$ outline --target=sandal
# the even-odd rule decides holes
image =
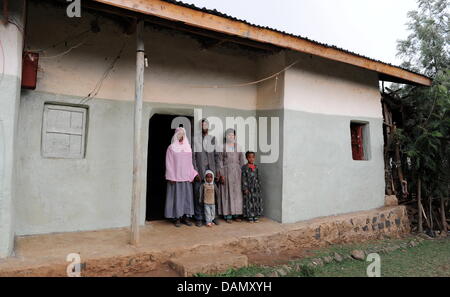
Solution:
[[[180,219],[176,219],[174,222],[176,228],[177,226],[177,228],[181,227],[181,224]]]

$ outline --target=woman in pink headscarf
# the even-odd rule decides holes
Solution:
[[[180,227],[182,223],[192,227],[192,224],[188,218],[194,215],[194,207],[192,182],[198,175],[197,171],[194,169],[192,161],[192,150],[186,135],[185,129],[180,127],[176,129],[175,133],[172,139],[172,143],[168,148],[166,154],[166,171],[167,189],[165,213],[165,218],[173,219],[176,227]]]

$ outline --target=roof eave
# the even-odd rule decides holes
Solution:
[[[183,22],[184,24],[251,40],[297,51],[352,65],[379,73],[381,80],[401,82],[408,84],[426,86],[431,86],[432,80],[425,76],[388,64],[332,47],[266,28],[257,27],[243,22],[189,8],[161,0],[93,0],[91,1],[98,2],[136,12],[178,22]]]

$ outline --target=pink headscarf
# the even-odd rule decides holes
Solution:
[[[174,136],[172,137],[172,141],[170,146],[174,152],[192,152],[192,150],[189,141],[186,136],[186,132],[184,128],[180,127],[176,128]],[[183,141],[181,142],[178,140],[182,137],[183,137]]]
[[[172,144],[168,148],[166,154],[166,179],[170,181],[179,182],[192,182],[198,174],[193,166],[192,155],[192,150],[189,143],[189,140],[187,139],[185,129],[180,127],[176,129],[175,133],[172,139]],[[183,135],[183,140],[181,143],[179,140]]]

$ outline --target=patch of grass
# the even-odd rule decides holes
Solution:
[[[425,240],[415,247],[401,248],[388,253],[380,253],[381,263],[381,276],[386,277],[450,277],[450,238],[437,240]],[[391,246],[398,246],[409,242],[412,238],[396,239],[381,240],[360,244],[334,245],[333,246],[313,251],[313,256],[289,262],[288,266],[291,271],[285,276],[290,277],[367,277],[366,271],[370,262],[345,259],[341,262],[334,261],[323,266],[308,266],[312,259],[334,254],[335,252],[341,255],[349,255],[351,251],[356,249],[365,251],[374,250]],[[254,276],[258,274],[269,275],[273,272],[282,269],[283,266],[266,267],[258,266],[251,266],[239,269],[233,269],[221,274],[213,275],[221,277],[243,277]],[[197,275],[200,276],[209,276],[207,275]]]
[[[299,277],[312,277],[316,275],[316,271],[314,268],[303,265],[305,266],[301,266],[301,270],[298,272],[292,272],[287,276],[295,276],[295,275]]]
[[[211,277],[209,276],[218,277],[247,277],[254,276],[260,273],[265,274],[263,275],[269,274],[275,270],[275,268],[269,267],[269,268],[258,266],[253,265],[251,266],[250,266],[238,269],[230,269],[227,271],[223,273],[213,275],[201,274],[194,275],[197,277]]]
[[[401,239],[390,239],[376,240],[368,242],[363,243],[351,244],[341,244],[333,245],[329,247],[314,251],[315,257],[320,257],[325,256],[331,254],[335,252],[342,255],[349,254],[354,250],[362,250],[366,251],[370,249],[377,249],[383,247],[398,245],[409,242],[412,238],[406,238]]]
[[[450,239],[444,240],[428,240],[424,241],[417,247],[405,249],[401,249],[385,254],[380,254],[381,262],[381,277],[450,277]],[[347,260],[341,263],[332,263],[316,269],[316,276],[321,277],[365,277],[367,267],[369,262]]]

